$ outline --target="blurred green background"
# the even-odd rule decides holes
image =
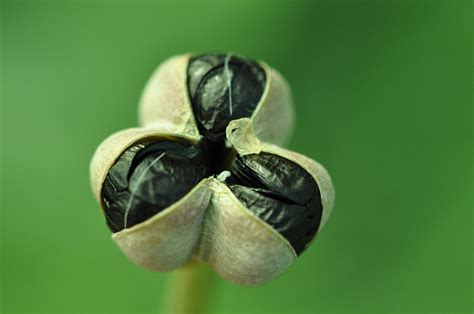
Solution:
[[[423,312],[466,313],[473,312],[473,231],[472,222],[473,200],[472,1],[200,1],[155,3],[146,1],[103,1],[6,1],[1,6],[2,71],[1,148],[1,312],[102,312],[155,313],[170,274],[150,273],[129,263],[112,241],[89,187],[88,164],[97,144],[111,133],[137,124],[136,107],[141,90],[154,68],[168,56],[186,52],[210,52],[231,51],[265,61],[281,71],[292,85],[298,123],[290,147],[325,164],[334,179],[337,194],[334,215],[313,246],[280,278],[262,287],[244,288],[219,280],[211,313],[354,313]]]

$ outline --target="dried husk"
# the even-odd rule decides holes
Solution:
[[[181,134],[188,137],[198,139],[202,137],[199,133],[190,102],[187,90],[187,67],[191,56],[187,54],[172,57],[162,63],[154,72],[147,83],[142,93],[139,106],[139,119],[140,125],[152,127],[166,125],[177,134]]]
[[[124,229],[120,232],[114,233],[112,237],[116,242],[120,248],[131,261],[138,265],[150,270],[166,272],[178,268],[187,262],[194,254],[199,246],[205,217],[211,196],[211,191],[208,187],[209,178],[202,181],[185,196],[175,203],[147,220],[130,228]]]
[[[212,266],[216,272],[229,281],[242,285],[253,285],[265,283],[280,275],[296,260],[297,256],[289,242],[269,225],[245,208],[226,185],[214,179],[210,187],[213,191],[210,208],[206,217],[204,232],[198,257]]]

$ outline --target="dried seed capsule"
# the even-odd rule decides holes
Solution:
[[[282,144],[286,142],[292,130],[293,119],[292,100],[288,85],[279,73],[264,63],[252,61],[239,56],[231,55],[208,54],[196,56],[186,55],[173,57],[160,65],[148,82],[141,97],[139,114],[141,124],[147,126],[158,126],[171,133],[180,134],[198,140],[202,137],[211,141],[221,141],[225,139],[225,129],[231,120],[244,117],[250,118],[254,125],[257,137],[261,140],[276,144]]]
[[[141,103],[141,119],[145,127],[125,130],[112,135],[99,146],[91,163],[91,182],[94,193],[104,211],[107,223],[114,233],[112,237],[128,258],[138,265],[152,270],[165,271],[177,268],[193,258],[209,263],[221,276],[235,283],[246,285],[258,284],[268,281],[284,272],[306,248],[328,219],[334,205],[334,191],[331,180],[326,170],[316,162],[304,156],[265,142],[281,144],[289,134],[292,120],[291,99],[287,85],[279,74],[266,65],[230,55],[205,55],[196,57],[178,56],[164,63],[155,73],[145,89]]]

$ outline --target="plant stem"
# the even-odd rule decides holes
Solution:
[[[202,314],[206,312],[214,289],[215,280],[213,270],[208,266],[199,262],[193,262],[175,271],[172,275],[171,281],[168,283],[169,287],[167,293],[165,303],[165,309],[164,313],[169,314]]]

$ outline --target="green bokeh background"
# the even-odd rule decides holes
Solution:
[[[290,148],[320,161],[327,167],[335,183],[337,195],[335,213],[312,247],[281,277],[262,287],[244,288],[220,280],[211,307],[211,313],[356,313],[421,312],[473,313],[473,223],[472,1],[405,1],[198,1],[161,3],[145,1],[6,1],[1,6],[2,97],[1,102],[1,312],[102,312],[155,313],[170,275],[144,271],[128,262],[112,241],[88,183],[88,163],[97,144],[111,133],[137,124],[136,106],[142,89],[153,69],[167,57],[184,52],[231,51],[265,61],[281,71],[293,87],[297,122]]]

